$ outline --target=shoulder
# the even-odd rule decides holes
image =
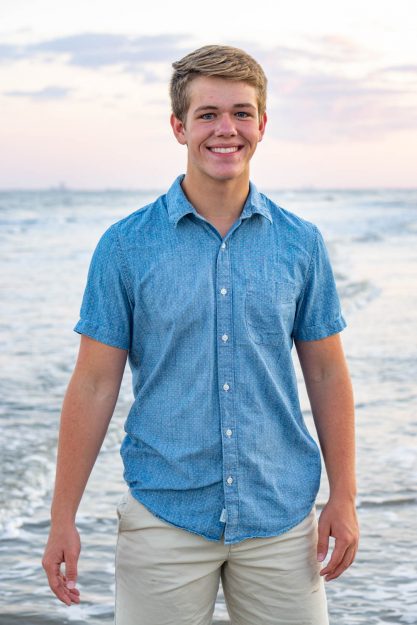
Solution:
[[[161,209],[164,208],[165,195],[161,195],[151,202],[139,208],[111,225],[108,230],[112,231],[113,234],[121,237],[125,237],[135,233],[138,230],[145,228],[153,221],[159,221]]]
[[[320,233],[318,227],[313,223],[303,218],[273,201],[269,197],[262,193],[259,194],[269,210],[274,224],[277,231],[291,241],[292,240],[301,240],[314,246]]]
[[[154,201],[136,210],[108,226],[99,237],[95,247],[93,257],[96,262],[106,260],[107,263],[110,258],[121,261],[126,256],[125,252],[133,247],[142,246],[146,237],[152,232],[154,237],[156,232],[158,232],[158,227],[154,224],[149,226],[150,222],[154,221],[160,205],[164,196],[160,196]]]

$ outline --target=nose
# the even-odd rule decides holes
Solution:
[[[219,116],[217,122],[216,126],[215,131],[216,136],[236,136],[237,133],[235,125],[235,119],[227,113],[223,113],[225,114]]]

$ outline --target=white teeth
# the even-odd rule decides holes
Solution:
[[[230,153],[238,151],[239,147],[217,148],[213,147],[209,149],[211,150],[211,151],[219,153]]]

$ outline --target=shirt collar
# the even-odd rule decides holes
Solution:
[[[200,215],[189,201],[182,190],[181,183],[185,176],[184,174],[180,174],[176,179],[166,194],[166,201],[169,220],[176,226],[179,220],[185,215],[193,212],[196,216]],[[268,219],[272,223],[272,218],[271,213],[264,198],[258,191],[255,185],[251,182],[249,182],[250,189],[240,217],[243,219],[251,216],[255,213],[259,213]]]

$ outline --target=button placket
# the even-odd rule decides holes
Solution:
[[[233,533],[237,531],[238,521],[238,509],[237,472],[238,461],[237,452],[237,442],[235,434],[236,427],[234,409],[234,384],[232,318],[230,245],[222,241],[217,259],[216,289],[217,297],[217,341],[219,396],[222,440],[223,464],[223,478],[225,507],[227,511],[227,533]]]

